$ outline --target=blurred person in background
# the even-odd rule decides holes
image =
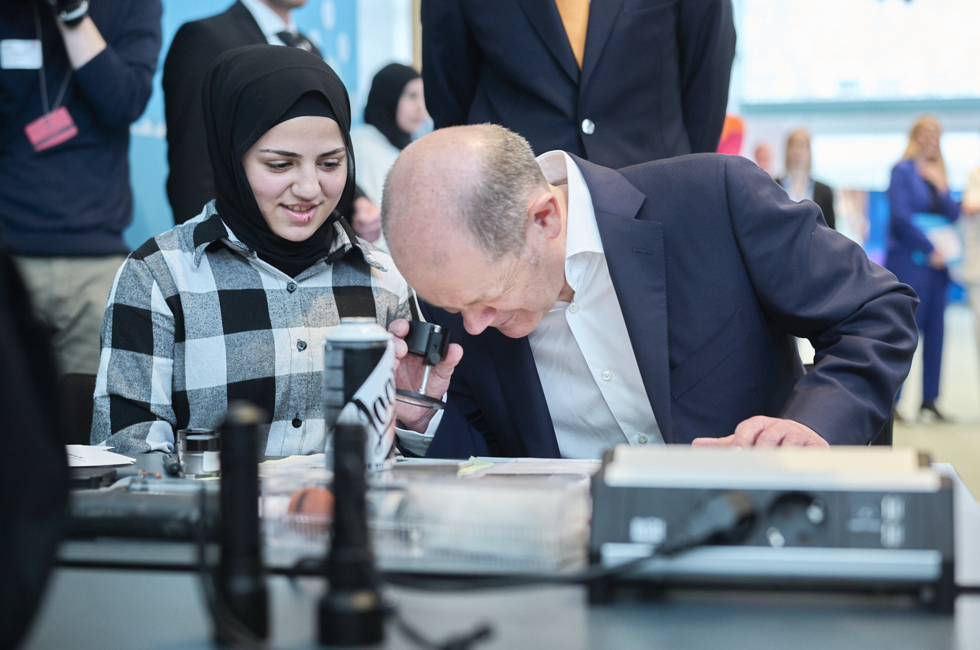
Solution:
[[[364,124],[353,128],[351,134],[358,164],[358,185],[372,202],[379,205],[385,178],[390,168],[401,151],[412,141],[412,137],[429,118],[424,100],[423,83],[419,73],[409,66],[393,63],[381,69],[373,79],[364,111]]]
[[[964,240],[964,260],[962,272],[962,279],[968,294],[974,317],[974,325],[977,338],[978,351],[980,348],[980,166],[971,170],[962,199],[961,209],[962,215],[962,225]]]
[[[113,279],[128,250],[121,234],[132,218],[132,194],[129,182],[129,128],[147,106],[161,43],[161,0],[100,0],[91,4],[80,0],[4,0],[0,5],[0,179],[0,238],[11,252],[30,293],[38,318],[53,331],[52,343],[62,375],[95,375],[99,365],[99,331]]]
[[[381,231],[380,211],[377,207],[380,202],[385,179],[390,168],[399,154],[412,140],[413,134],[419,131],[429,118],[425,104],[422,79],[417,71],[408,66],[392,63],[381,69],[373,79],[364,111],[364,124],[352,129],[351,136],[358,163],[358,186],[363,196],[356,199],[351,223],[358,235],[384,249],[384,243]]]
[[[774,156],[772,148],[768,143],[764,142],[757,145],[754,151],[753,159],[757,166],[767,172],[770,176],[774,176]]]
[[[819,206],[829,227],[835,230],[834,194],[832,188],[825,184],[814,180],[811,176],[812,157],[811,152],[811,136],[805,128],[798,128],[790,133],[786,140],[785,163],[785,174],[777,180],[793,201],[811,200]]]
[[[320,56],[320,52],[297,28],[291,16],[291,11],[304,5],[307,0],[239,0],[223,13],[182,25],[176,34],[164,62],[163,85],[167,131],[169,174],[167,181],[167,194],[173,213],[175,224],[180,224],[201,213],[205,204],[215,197],[215,187],[207,150],[201,92],[206,73],[219,55],[231,49],[256,44],[286,45],[304,49]]]
[[[950,196],[945,165],[940,148],[941,126],[933,116],[923,116],[916,121],[911,131],[907,148],[901,160],[892,170],[888,196],[891,214],[885,267],[892,271],[900,281],[913,287],[921,301],[916,314],[916,321],[921,338],[923,365],[923,391],[920,417],[925,421],[946,419],[936,407],[939,390],[944,332],[944,315],[949,284],[949,275],[943,254],[916,223],[916,215],[939,215],[953,221],[959,216],[961,206]]]
[[[421,6],[423,74],[427,104],[436,128],[458,125],[496,123],[523,135],[538,155],[560,149],[602,166],[614,169],[690,153],[715,152],[723,130],[736,40],[731,0],[660,0],[652,3],[592,2],[585,0],[423,0]]]

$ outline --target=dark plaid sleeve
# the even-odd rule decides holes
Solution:
[[[114,447],[118,452],[137,453],[152,451],[173,451],[173,432],[176,420],[172,404],[175,320],[161,287],[151,270],[151,265],[166,269],[166,264],[152,264],[161,254],[152,240],[128,257],[118,272],[111,291],[101,333],[102,349],[95,391],[91,443]]]

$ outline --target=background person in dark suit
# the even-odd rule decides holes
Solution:
[[[777,180],[794,201],[811,200],[820,208],[826,222],[831,229],[835,229],[834,195],[832,188],[825,184],[814,180],[811,175],[812,159],[810,134],[806,129],[800,128],[791,132],[787,138],[785,157],[785,174]]]
[[[422,0],[423,75],[426,103],[436,127],[496,122],[526,137],[537,154],[558,148],[604,166],[616,168],[694,152],[715,152],[722,132],[735,47],[735,34],[730,0],[616,0],[591,3],[586,0]]]
[[[234,48],[265,43],[300,47],[319,55],[317,48],[297,30],[289,17],[289,11],[305,4],[306,0],[240,0],[223,13],[204,19],[183,24],[175,36],[164,63],[163,84],[167,130],[169,174],[167,182],[167,192],[176,224],[180,224],[201,213],[205,204],[216,196],[206,144],[201,94],[205,75],[219,55]]]
[[[406,147],[390,172],[383,202],[383,226],[395,264],[424,301],[427,319],[452,328],[454,341],[462,347],[435,368],[427,391],[439,395],[448,387],[449,401],[433,438],[430,412],[399,413],[406,428],[422,433],[416,449],[436,458],[481,455],[595,458],[614,444],[688,443],[726,445],[795,445],[866,444],[879,433],[890,416],[895,392],[908,373],[916,343],[914,293],[886,270],[870,262],[860,246],[825,226],[814,203],[795,203],[757,166],[738,156],[701,154],[613,171],[558,151],[534,159],[525,140],[499,127],[486,125],[439,130]],[[400,387],[419,390],[420,360],[402,356],[397,377]],[[792,335],[808,338],[816,350],[815,367],[805,375]],[[403,337],[408,324],[395,321],[389,330]],[[462,357],[455,369],[447,361]]]

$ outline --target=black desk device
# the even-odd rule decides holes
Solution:
[[[266,638],[268,634],[268,594],[263,574],[262,555],[262,541],[259,516],[258,442],[259,427],[265,420],[264,411],[250,404],[234,401],[229,407],[227,417],[221,429],[222,444],[221,513],[219,535],[221,552],[217,588],[232,614],[259,638]]]
[[[365,458],[366,432],[363,425],[339,422],[334,431],[334,480],[335,512],[325,571],[329,589],[321,601],[319,611],[319,643],[328,646],[362,646],[380,643],[384,636],[384,614],[375,572],[373,555],[368,534],[366,507],[366,493]]]

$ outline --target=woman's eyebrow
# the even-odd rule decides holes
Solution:
[[[299,158],[302,156],[300,154],[292,152],[282,150],[270,149],[263,149],[259,151],[266,153],[270,153],[286,157]]]
[[[264,153],[269,153],[286,157],[297,158],[302,158],[302,154],[283,150],[273,149],[261,149],[260,151]],[[333,155],[341,154],[346,152],[346,147],[341,147],[330,151],[319,154],[317,158],[327,157]]]

